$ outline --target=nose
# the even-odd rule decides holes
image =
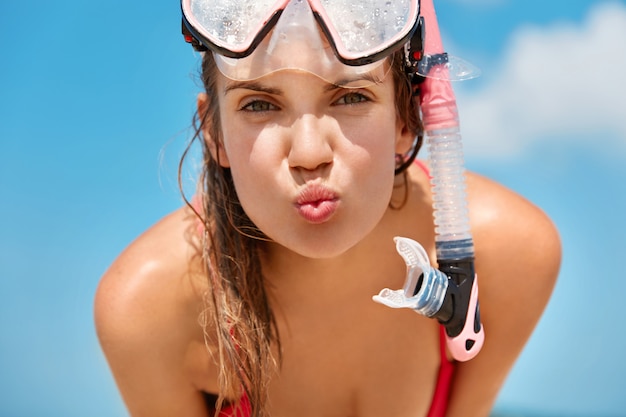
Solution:
[[[333,151],[331,129],[332,122],[324,116],[317,116],[313,114],[305,114],[298,118],[291,127],[291,141],[288,156],[288,163],[291,168],[298,168],[310,171],[314,171],[326,166],[333,161]]]

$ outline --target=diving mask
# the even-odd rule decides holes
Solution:
[[[383,78],[389,66],[382,65],[386,57],[406,43],[412,36],[419,24],[419,0],[370,0],[357,3],[345,0],[258,0],[253,2],[202,0],[181,0],[184,27],[189,33],[188,41],[194,43],[197,48],[214,52],[218,69],[229,78],[242,81],[255,79],[280,70],[290,69],[308,72],[334,83],[339,80],[359,78]]]

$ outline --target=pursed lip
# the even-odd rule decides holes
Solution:
[[[298,195],[294,205],[299,214],[306,220],[311,223],[318,224],[328,221],[335,213],[339,204],[339,200],[337,194],[330,189],[320,184],[312,184],[306,186]]]

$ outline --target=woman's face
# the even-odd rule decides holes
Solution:
[[[230,167],[238,196],[245,211],[253,222],[273,241],[301,255],[314,258],[327,258],[339,255],[355,245],[374,229],[387,209],[393,188],[396,151],[404,151],[413,138],[397,116],[395,108],[393,77],[387,76],[382,83],[360,88],[338,87],[306,72],[281,71],[253,81],[241,82],[230,80],[219,74],[217,85],[223,145],[219,155],[222,165]],[[364,83],[354,80],[354,85]]]

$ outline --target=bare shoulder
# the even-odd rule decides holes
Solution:
[[[530,285],[534,277],[545,282],[536,282],[537,286],[544,284],[549,293],[557,275],[561,259],[561,248],[559,234],[552,221],[539,207],[515,192],[485,177],[475,174],[468,174],[468,193],[471,224],[477,250],[477,263],[482,263],[484,268],[496,268],[502,271],[508,271],[513,277],[522,272],[513,273],[510,269],[518,267],[525,271],[524,286]]]
[[[479,274],[481,297],[483,299],[485,320],[499,321],[495,325],[520,326],[521,334],[529,334],[546,305],[556,280],[561,262],[561,247],[559,235],[553,223],[541,209],[520,195],[489,179],[471,173],[468,177],[468,189],[470,216],[476,251],[476,269]],[[507,309],[507,315],[498,314],[501,309]]]
[[[123,397],[133,416],[154,415],[178,415],[203,416],[206,412],[201,406],[197,392],[185,367],[190,352],[196,344],[203,349],[202,334],[198,319],[202,306],[202,284],[193,270],[199,266],[197,247],[190,233],[193,229],[193,214],[184,207],[165,217],[130,244],[114,262],[102,278],[95,296],[95,323],[101,345]]]
[[[561,248],[559,235],[553,223],[541,209],[520,195],[493,181],[481,176],[469,173],[467,177],[470,218],[475,247],[476,258],[475,265],[478,278],[481,319],[485,329],[485,344],[476,358],[459,365],[449,412],[449,416],[478,415],[488,415],[497,394],[511,368],[528,340],[547,304],[558,275],[561,258]]]
[[[101,279],[95,298],[95,317],[98,331],[104,336],[115,331],[126,332],[140,326],[149,326],[153,320],[160,328],[178,312],[192,307],[197,287],[190,272],[195,256],[193,242],[188,238],[186,210],[180,209],[165,217],[145,232],[127,247],[113,263]]]

